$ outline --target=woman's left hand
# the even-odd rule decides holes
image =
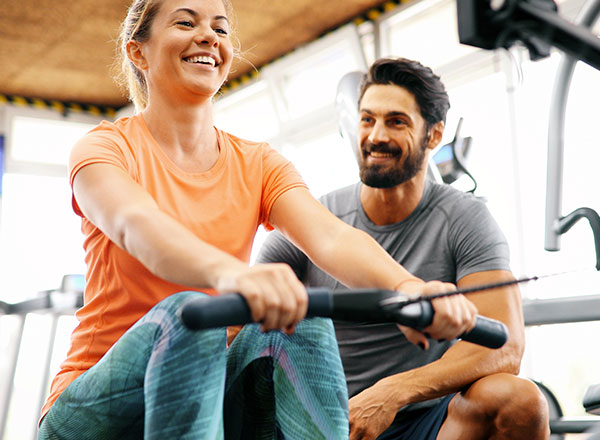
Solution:
[[[426,349],[430,348],[427,336],[436,340],[451,340],[471,330],[475,324],[478,311],[474,304],[462,295],[458,295],[433,299],[434,314],[432,323],[421,332],[409,327],[398,325],[409,341]],[[456,291],[456,285],[439,281],[424,282],[408,282],[402,285],[402,293],[425,295]]]

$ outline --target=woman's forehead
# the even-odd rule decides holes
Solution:
[[[213,14],[227,19],[228,13],[228,9],[225,2],[222,0],[158,0],[160,10],[164,13],[170,14],[180,10],[183,11],[192,11],[198,14]]]

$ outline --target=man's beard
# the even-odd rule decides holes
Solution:
[[[361,181],[368,186],[376,188],[390,188],[401,184],[415,177],[422,168],[426,157],[426,147],[428,140],[426,135],[421,144],[421,148],[405,158],[404,162],[401,167],[396,167],[392,168],[388,165],[384,165],[372,164],[367,166],[362,158],[362,151],[367,151],[376,150],[385,152],[394,150],[386,144],[375,144],[365,143],[357,154],[361,155],[359,162],[359,168]]]

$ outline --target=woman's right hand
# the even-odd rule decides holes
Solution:
[[[291,268],[287,264],[278,263],[274,264],[258,264],[250,267],[243,265],[228,270],[226,274],[219,277],[216,287],[220,294],[224,293],[237,292],[241,294],[247,302],[252,315],[253,321],[261,323],[263,331],[281,329],[289,334],[293,333],[296,324],[305,317],[308,305],[308,297],[304,285],[300,282]]]

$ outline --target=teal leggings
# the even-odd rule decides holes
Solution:
[[[182,303],[200,293],[194,292],[181,292],[161,301],[120,338],[100,361],[70,384],[62,393],[43,419],[38,438],[57,440],[196,439],[348,439],[348,409],[346,385],[332,323],[329,319],[315,318],[301,321],[292,336],[278,331],[263,333],[256,324],[246,325],[227,350],[225,328],[191,332],[180,323],[176,313]]]

